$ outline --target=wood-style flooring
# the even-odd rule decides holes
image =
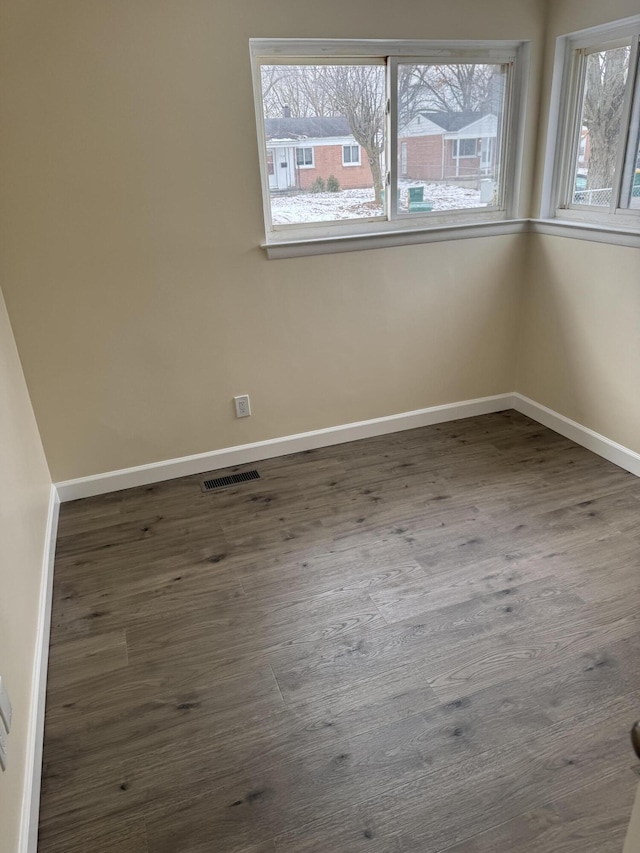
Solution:
[[[204,495],[200,475],[62,505],[56,558],[39,851],[45,853],[478,853],[620,853],[635,793],[638,767],[628,734],[640,711],[640,480],[519,414],[509,411],[256,463],[236,470],[258,469],[262,479]]]

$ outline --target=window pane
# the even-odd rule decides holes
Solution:
[[[296,151],[296,162],[299,167],[309,166],[313,165],[313,148],[297,148]]]
[[[267,163],[273,158],[273,171],[268,173],[271,214],[273,225],[360,219],[383,216],[383,183],[386,170],[384,159],[385,95],[385,65],[269,65],[261,66],[262,95]]]
[[[574,180],[572,203],[609,207],[612,201],[616,164],[621,136],[621,124],[630,54],[630,45],[588,55],[585,68],[584,89],[577,156],[575,161]]]
[[[348,165],[360,164],[360,147],[356,145],[354,146],[348,145],[343,147],[343,164]]]
[[[500,196],[501,137],[505,100],[507,67],[499,64],[400,64],[398,68],[398,102],[399,214],[407,213],[482,208],[495,204]]]

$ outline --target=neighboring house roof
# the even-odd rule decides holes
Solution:
[[[265,119],[265,134],[267,140],[294,140],[315,139],[351,136],[351,131],[347,119],[342,116],[329,117],[289,118],[282,117]]]
[[[496,115],[490,114],[479,118],[455,132],[446,132],[445,138],[469,138],[496,137],[498,129],[498,121]]]
[[[495,135],[497,126],[497,119],[494,114],[474,111],[448,112],[422,111],[409,122],[399,133],[403,136],[426,136],[443,134],[464,136],[467,132],[471,137],[477,129],[477,136],[486,135]]]
[[[451,132],[456,132],[464,128],[488,114],[477,111],[445,112],[423,111],[420,114],[445,130]]]
[[[442,126],[437,124],[429,119],[426,114],[418,114],[406,125],[398,132],[402,136],[442,136],[445,129]]]

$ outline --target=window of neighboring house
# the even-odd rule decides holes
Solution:
[[[296,165],[300,168],[314,168],[314,151],[312,147],[296,148]]]
[[[361,164],[360,155],[360,145],[343,145],[343,156],[342,160],[343,166],[352,166]]]
[[[403,177],[407,175],[408,149],[408,142],[401,142],[401,162],[400,173]]]
[[[590,30],[560,39],[564,50],[564,66],[556,69],[555,87],[561,91],[557,116],[558,128],[553,162],[548,162],[547,167],[553,174],[546,200],[547,213],[558,218],[597,224],[614,225],[627,229],[640,229],[640,76],[639,61],[640,17],[633,20]]]
[[[520,43],[490,42],[473,43],[403,42],[251,39],[267,245],[305,240],[390,233],[398,235],[398,228],[418,230],[435,226],[490,222],[513,218],[520,156],[517,141],[524,99],[519,97],[526,75],[518,70],[526,48]],[[347,188],[342,187],[334,152],[340,146],[342,166],[362,166]],[[480,162],[477,139],[487,139],[493,153],[490,164]],[[266,146],[277,147],[279,168],[271,175]],[[301,182],[290,162],[299,169],[315,167],[313,179]],[[412,139],[411,174],[407,157],[408,139]],[[454,161],[448,140],[457,134]],[[314,150],[328,153],[314,160]]]
[[[580,140],[579,146],[578,159],[580,163],[584,163],[586,156],[587,131],[585,130]]]
[[[458,158],[471,157],[477,157],[477,139],[466,139],[454,140],[454,147],[453,156]]]

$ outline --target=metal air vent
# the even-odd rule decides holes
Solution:
[[[208,479],[202,481],[201,486],[203,492],[208,492],[245,482],[260,479],[260,475],[257,470],[252,470],[244,472],[216,478]]]

